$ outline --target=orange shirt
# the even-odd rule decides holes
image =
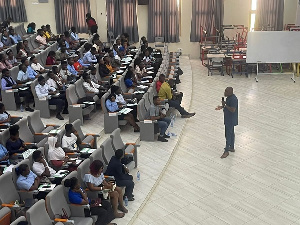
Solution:
[[[114,71],[113,67],[109,64],[106,64],[106,67],[111,71],[109,72],[114,72]]]

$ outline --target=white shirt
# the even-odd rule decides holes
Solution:
[[[39,35],[37,37],[36,35],[36,40],[45,45],[47,44],[46,38]]]
[[[71,150],[77,150],[77,146],[76,142],[77,140],[77,136],[74,134],[72,132],[70,137],[69,137],[65,135],[63,136],[62,141],[62,148],[67,148]]]
[[[32,166],[32,169],[35,174],[39,176],[41,176],[44,172],[46,168],[45,167],[43,163],[38,162],[34,162]],[[56,173],[56,171],[50,167],[49,166],[47,162],[46,161],[46,165],[49,169],[51,177],[52,176]]]
[[[105,179],[104,175],[102,172],[101,175],[98,177],[96,177],[90,174],[85,174],[84,179],[84,180],[86,183],[90,183],[94,185],[95,186],[100,186],[103,182]]]
[[[126,105],[126,100],[125,102],[124,98],[122,94],[118,94],[117,96],[116,94],[116,99],[114,100],[118,103],[122,103],[120,104]]]
[[[89,92],[92,92],[97,94],[99,93],[99,89],[97,89],[101,86],[97,84],[92,81],[91,80],[91,84],[87,82],[83,82],[84,89]]]
[[[72,74],[69,70],[65,70],[61,69],[59,73],[60,73],[61,77],[65,80],[67,80],[67,77],[72,75]]]
[[[121,57],[117,54],[116,56],[115,54],[115,59],[121,61]]]
[[[32,69],[36,71],[40,71],[41,69],[44,70],[44,66],[43,68],[39,63],[36,64],[32,63],[31,66]]]
[[[51,78],[49,78],[46,83],[48,86],[56,89],[58,88],[56,82]]]
[[[40,99],[41,98],[47,97],[49,95],[49,91],[54,91],[52,92],[56,91],[56,89],[52,87],[51,87],[46,84],[43,86],[39,84],[35,86],[35,90],[38,98]]]
[[[78,34],[74,32],[71,32],[70,35],[72,40],[77,41],[79,40]]]
[[[94,55],[89,51],[87,52],[86,52],[83,58],[83,63],[87,64],[90,63],[97,63],[97,59],[95,55]]]

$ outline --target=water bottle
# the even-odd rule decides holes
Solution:
[[[124,200],[125,206],[128,206],[128,197],[126,195]]]
[[[20,111],[23,112],[24,110],[23,104],[21,104],[20,107]]]
[[[177,135],[175,133],[171,133],[171,137],[172,136],[176,137]]]
[[[138,170],[137,175],[137,180],[140,180],[140,172]]]
[[[172,115],[171,120],[170,126],[173,127],[174,125],[174,119]]]

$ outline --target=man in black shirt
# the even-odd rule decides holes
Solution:
[[[234,152],[235,152],[234,146],[235,140],[235,138],[234,127],[238,125],[238,101],[237,97],[233,94],[233,88],[228,86],[225,90],[224,95],[226,97],[226,101],[222,101],[222,106],[218,106],[215,110],[219,110],[223,109],[224,115],[225,134],[226,142],[226,147],[224,148],[224,152],[221,158],[225,158],[229,155],[229,151]]]

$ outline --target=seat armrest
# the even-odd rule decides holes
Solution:
[[[38,143],[32,143],[26,142],[23,144],[28,145],[36,145]]]
[[[33,135],[40,135],[38,136],[42,135],[47,136],[50,134],[48,133],[36,133]]]
[[[85,205],[73,204],[69,204],[70,209],[71,211],[71,215],[76,215],[76,217],[85,217],[84,209],[89,209],[89,205]]]
[[[99,137],[101,136],[98,134],[87,133],[86,136],[90,136]]]
[[[55,217],[54,222],[62,222],[63,223],[68,221],[68,219],[64,219],[56,218]]]
[[[53,124],[47,124],[44,126],[48,127],[53,126],[55,128],[61,127],[59,125]]]
[[[127,99],[132,99],[133,97],[133,93],[123,93],[124,97]]]
[[[4,203],[0,205],[3,207],[6,207],[11,208],[15,205],[13,204],[8,204]]]

